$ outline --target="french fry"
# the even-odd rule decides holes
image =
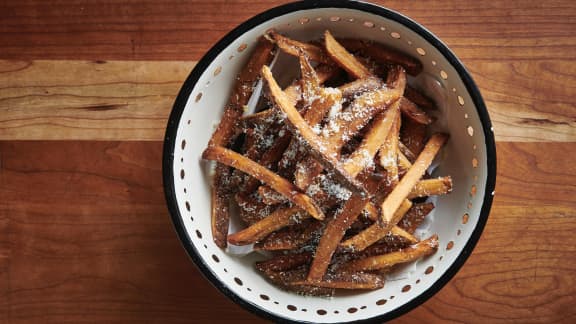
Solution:
[[[379,156],[379,162],[382,167],[386,170],[386,176],[390,185],[395,187],[399,180],[398,161],[398,149],[400,124],[401,120],[399,114],[395,114],[395,118],[391,127],[391,128],[386,137],[385,140],[380,149]],[[398,109],[399,105],[395,105],[395,108]]]
[[[268,205],[274,205],[287,202],[287,199],[283,196],[279,194],[268,186],[259,186],[257,190],[258,190],[258,193],[262,199],[263,202]]]
[[[406,77],[402,68],[398,67],[390,73],[390,84],[393,88],[382,88],[362,94],[353,101],[348,109],[343,111],[339,114],[325,126],[327,132],[323,132],[324,137],[328,139],[328,146],[338,152],[345,142],[357,134],[373,117],[399,99],[402,95],[406,81]]]
[[[317,46],[313,44],[306,43],[294,40],[290,38],[284,36],[272,30],[269,34],[281,50],[290,55],[298,57],[302,51],[311,59],[317,62],[328,64],[333,64],[332,60],[328,56],[322,47]]]
[[[286,120],[293,132],[302,137],[309,148],[314,157],[318,159],[320,163],[334,173],[343,183],[347,188],[354,191],[362,196],[366,195],[362,186],[344,170],[339,161],[327,153],[327,146],[314,132],[294,107],[290,105],[286,97],[274,79],[268,67],[264,66],[262,70],[263,76],[270,88],[271,95],[277,106],[286,116]]]
[[[382,211],[383,221],[387,223],[391,222],[396,211],[428,168],[437,153],[449,137],[446,134],[436,133],[430,139],[412,166],[398,184],[387,197],[382,206]]]
[[[300,207],[291,207],[289,208],[282,208],[277,210],[270,215],[258,222],[238,232],[228,235],[228,242],[235,245],[248,245],[264,238],[271,233],[281,228],[300,221],[309,216],[306,214],[302,215]]]
[[[372,126],[365,136],[359,147],[351,155],[344,164],[344,170],[354,177],[371,163],[378,150],[383,144],[392,128],[392,126],[398,115],[398,105],[396,101],[390,108],[376,116]]]
[[[229,204],[230,196],[227,192],[222,192],[222,188],[228,188],[228,186],[224,186],[225,176],[231,174],[225,170],[229,167],[222,165],[217,165],[215,169],[221,169],[215,172],[216,177],[213,180],[214,186],[211,191],[211,228],[213,240],[216,245],[221,248],[225,248],[227,244],[226,236],[228,235],[230,215]]]
[[[412,190],[408,196],[408,199],[414,199],[414,198],[430,196],[435,195],[443,195],[451,192],[452,188],[452,179],[449,175],[445,177],[443,177],[432,179],[427,179],[421,180],[414,186]]]
[[[348,290],[353,289],[370,290],[382,288],[384,285],[384,279],[378,275],[370,273],[358,273],[339,272],[331,274],[327,274],[323,280],[321,281],[314,282],[314,286],[325,288],[342,289],[346,289]],[[306,285],[310,283],[307,280],[293,282],[293,285]]]
[[[320,234],[318,233],[323,226],[323,224],[312,219],[306,219],[300,223],[286,227],[272,233],[265,238],[257,242],[254,246],[255,250],[267,251],[290,250],[298,249],[311,240],[314,236]]]
[[[325,44],[326,50],[328,54],[336,63],[353,76],[358,79],[362,79],[367,78],[372,76],[372,74],[368,68],[366,67],[351,54],[341,45],[336,40],[329,31],[325,31],[324,38],[325,36]]]
[[[398,222],[406,213],[411,208],[412,204],[409,200],[404,200],[404,201],[395,213],[394,217],[390,222],[383,225],[379,222],[376,222],[358,234],[341,243],[339,246],[347,250],[356,251],[361,251],[378,241],[388,234],[397,221]],[[403,234],[401,231],[396,230],[396,232]],[[413,240],[410,236],[409,240]]]
[[[392,49],[381,44],[370,41],[351,39],[339,39],[338,41],[348,50],[354,52],[358,52],[382,64],[389,64],[402,65],[409,75],[417,76],[422,70],[422,65],[419,60],[404,53]]]
[[[262,111],[251,114],[241,116],[240,119],[242,125],[252,125],[265,122],[271,122],[275,117],[277,113],[274,109],[267,109]],[[315,70],[317,79],[320,84],[333,77],[338,73],[337,67],[330,65],[321,65]],[[302,97],[300,82],[293,82],[292,84],[284,89],[285,94],[287,95],[292,105],[296,106]]]
[[[322,172],[323,168],[321,164],[315,160],[312,156],[308,156],[308,157],[298,163],[297,164],[294,173],[295,182],[296,186],[303,190],[305,190],[311,185],[315,178],[310,174],[319,174]]]
[[[406,98],[415,104],[419,107],[426,110],[435,110],[437,109],[436,105],[433,100],[423,94],[414,88],[410,86],[407,86],[404,94]]]
[[[438,239],[437,235],[432,235],[431,237],[400,251],[392,252],[387,254],[359,259],[354,260],[342,267],[343,271],[355,272],[364,271],[370,271],[388,268],[398,264],[410,262],[429,255],[435,252],[438,247]]]
[[[327,297],[332,297],[336,290],[332,288],[326,288],[310,285],[293,284],[297,282],[300,282],[306,278],[307,269],[304,267],[300,267],[295,269],[283,271],[259,270],[269,281],[280,288],[300,294],[305,295]]]
[[[398,226],[406,231],[406,232],[411,234],[415,232],[416,228],[422,223],[425,218],[434,208],[434,203],[424,203],[422,204],[417,204],[412,207],[401,220],[398,224]]]
[[[258,80],[259,75],[253,71],[259,71],[260,67],[271,62],[274,55],[274,45],[264,37],[261,37],[258,42],[247,64],[238,75],[231,95],[220,122],[216,130],[210,138],[209,145],[229,145],[231,141],[238,129],[237,124],[239,118],[243,113],[243,108],[247,103],[253,92],[253,84]],[[230,182],[226,182],[225,178],[231,175],[229,172],[224,172],[225,168],[218,166],[217,165],[211,187],[211,201],[212,205],[211,214],[211,227],[215,244],[222,248],[226,248],[226,242],[225,237],[228,233],[229,221],[229,207],[230,193],[223,193],[222,188],[226,187],[230,188]]]
[[[363,94],[356,99],[349,110],[339,113],[334,119],[329,121],[326,131],[323,131],[323,137],[327,139],[326,147],[330,152],[327,154],[339,156],[339,151],[347,140],[352,137],[369,122],[371,118],[400,97],[406,83],[405,73],[401,67],[396,67],[392,69],[387,81],[392,88],[381,89]],[[306,161],[303,168],[306,172],[297,175],[297,180],[302,189],[310,184],[313,178],[319,174],[320,170],[319,166],[314,166],[314,161]]]
[[[427,133],[426,129],[426,125],[415,122],[408,118],[404,118],[402,126],[400,132],[400,140],[413,155],[416,156],[421,152],[423,148],[426,143]],[[407,155],[408,159],[410,157]]]
[[[275,206],[265,205],[252,191],[252,193],[240,191],[234,195],[234,199],[239,207],[239,215],[241,220],[247,225],[251,225],[261,220],[271,214],[275,210]]]
[[[401,140],[399,143],[399,147],[400,153],[398,154],[404,156],[402,157],[399,156],[399,159],[403,159],[405,160],[411,165],[413,161],[417,158],[417,155],[412,152]]]
[[[398,161],[399,174],[404,174],[412,165],[412,164],[408,158],[402,153],[402,151],[401,149],[398,153]]]
[[[307,72],[308,78],[313,78],[312,82],[318,85],[318,99],[312,102],[310,108],[305,111],[304,118],[309,124],[315,124],[320,122],[330,107],[341,100],[341,94],[337,91],[327,91],[319,86],[324,81],[334,75],[337,70],[333,67],[327,66],[322,66],[318,68],[318,73],[312,68],[308,61],[304,58],[304,68],[307,68]],[[262,156],[258,162],[264,166],[269,167],[284,158],[285,153],[295,148],[287,148],[287,145],[294,146],[296,144],[291,135],[284,126],[278,131],[278,135],[271,146]],[[294,83],[286,89],[285,92],[291,104],[295,105],[297,101],[301,99],[301,93],[302,87]],[[244,186],[242,190],[252,192],[258,185],[258,181],[251,177]],[[280,165],[287,165],[287,161],[281,161]],[[276,109],[268,109],[276,115]],[[290,95],[290,91],[297,93]],[[281,167],[278,171],[282,171]]]
[[[312,259],[312,253],[308,252],[302,252],[304,253],[291,254],[277,255],[272,258],[265,261],[260,261],[255,264],[256,268],[261,271],[282,271],[291,270],[306,264],[310,263]]]
[[[359,195],[353,194],[336,213],[333,219],[328,222],[316,249],[315,256],[311,265],[306,281],[313,284],[322,281],[334,253],[349,226],[355,221],[366,204],[368,199]]]
[[[433,122],[433,118],[429,116],[426,112],[417,107],[414,103],[404,97],[400,98],[400,110],[402,111],[403,115],[409,118],[413,121],[422,124],[427,125]]]
[[[260,77],[259,72],[262,66],[270,63],[274,55],[274,44],[264,37],[261,37],[258,42],[247,64],[238,75],[230,98],[220,122],[215,131],[212,135],[209,142],[209,146],[224,146],[228,145],[230,140],[236,130],[236,124],[244,111],[244,107],[247,103],[253,92],[253,86]]]
[[[375,90],[382,87],[384,85],[380,79],[373,77],[367,77],[369,78],[358,79],[348,83],[342,85],[337,88],[342,92],[342,97],[346,98],[350,98],[362,93],[369,91]]]
[[[404,240],[410,244],[416,244],[419,240],[410,233],[398,226],[393,226],[390,232],[392,236],[400,238]]]
[[[250,175],[265,183],[284,196],[293,203],[300,207],[307,212],[313,217],[320,220],[324,219],[324,215],[320,208],[314,203],[310,197],[300,191],[295,185],[255,162],[231,150],[216,146],[209,146],[202,154],[202,159],[214,160],[226,165],[233,167]]]

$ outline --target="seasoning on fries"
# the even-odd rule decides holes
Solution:
[[[421,63],[413,57],[370,41],[336,38],[327,30],[321,42],[305,43],[271,31],[259,40],[245,68],[241,71],[221,121],[201,158],[217,162],[212,189],[212,235],[217,246],[254,244],[254,251],[266,251],[271,257],[256,264],[255,268],[272,283],[284,289],[304,294],[330,296],[338,289],[356,290],[377,289],[384,286],[386,274],[396,264],[411,262],[435,253],[439,244],[437,234],[422,241],[413,233],[435,206],[430,202],[421,202],[430,196],[449,194],[453,188],[450,175],[430,179],[427,171],[449,136],[441,133],[430,134],[429,125],[434,123],[434,102],[407,83],[406,73],[415,76],[423,69]],[[300,76],[283,89],[269,66],[274,55],[296,56],[300,66]],[[234,233],[227,233],[232,204],[236,204],[245,228]],[[265,109],[251,114],[243,113],[249,101]],[[253,92],[254,85],[259,78],[265,83],[263,94]],[[259,96],[258,100],[249,100],[253,96]]]

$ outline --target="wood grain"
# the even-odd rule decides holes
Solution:
[[[0,195],[2,203],[0,214],[7,224],[0,235],[8,244],[9,263],[2,263],[2,276],[9,276],[9,281],[2,281],[0,303],[13,323],[42,322],[74,323],[89,322],[208,322],[215,314],[210,311],[215,301],[219,304],[218,317],[223,323],[247,316],[245,312],[217,292],[197,271],[178,241],[166,209],[161,187],[161,142],[153,142],[0,142],[1,173]]]
[[[195,62],[95,61],[0,61],[0,139],[11,139],[26,140],[30,139],[123,140],[159,140],[163,138],[168,116],[181,85],[193,67]]]
[[[117,1],[100,3],[77,0],[69,0],[53,3],[37,0],[23,1],[9,1],[0,5],[0,58],[22,59],[151,60],[198,60],[208,48],[230,30],[248,18],[264,10],[290,1],[286,0],[186,1]],[[394,0],[390,1],[378,0],[372,2],[397,10],[421,23],[446,42],[464,62],[479,59],[498,61],[505,60],[510,61],[537,59],[573,60],[576,44],[572,31],[576,29],[576,23],[572,17],[576,16],[576,8],[570,0],[543,1],[535,0],[513,1],[502,0],[425,2]]]
[[[0,3],[0,323],[264,323],[225,298],[200,275],[178,242],[164,204],[161,182],[161,142],[167,117],[178,89],[196,61],[220,38],[247,18],[288,0],[97,1],[65,0],[55,2],[7,0]],[[576,149],[576,68],[574,64],[576,49],[576,7],[571,0],[376,1],[411,17],[440,37],[466,65],[481,89],[492,118],[498,142],[498,177],[493,210],[482,238],[465,266],[447,286],[423,305],[393,322],[400,323],[576,323],[576,244],[573,233],[576,229],[576,171],[572,157]]]
[[[161,140],[173,103],[182,83],[194,66],[194,62],[138,61],[70,61],[56,60],[22,61],[0,60],[0,89],[0,140]],[[576,87],[576,66],[569,61],[557,62],[543,60],[529,63],[506,63],[474,62],[471,69],[482,91],[493,121],[497,140],[521,142],[547,141],[576,142],[576,102],[573,97]]]
[[[576,213],[572,207],[556,206],[536,206],[525,209],[495,204],[483,236],[473,254],[455,278],[432,299],[419,308],[398,319],[395,323],[428,323],[435,322],[458,323],[573,323],[576,318],[576,310],[573,306],[576,301],[576,279],[573,275],[576,271],[576,240],[572,232],[576,229],[574,221]]]
[[[4,270],[0,276],[0,309],[5,317],[13,323],[38,322],[78,323],[85,322],[185,322],[252,323],[260,320],[227,300],[199,274],[179,243],[164,205],[161,182],[161,142],[59,141],[0,141],[0,219],[4,220],[0,235],[9,262],[0,263]],[[436,296],[417,309],[398,319],[398,323],[462,322],[471,323],[501,323],[512,322],[533,323],[570,322],[575,319],[576,283],[573,274],[576,270],[576,241],[573,234],[576,229],[574,204],[576,167],[560,164],[561,172],[554,171],[554,161],[561,161],[567,151],[576,150],[576,143],[551,143],[544,146],[532,143],[499,143],[497,147],[500,161],[495,205],[480,243],[467,263],[452,281]],[[548,186],[536,193],[531,191],[544,184]],[[517,187],[529,188],[528,193],[518,192]],[[517,161],[514,166],[504,161]],[[564,190],[565,196],[557,197]]]

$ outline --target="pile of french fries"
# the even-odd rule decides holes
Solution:
[[[407,84],[407,73],[416,77],[423,68],[417,59],[375,43],[351,39],[337,39],[327,30],[323,40],[313,43],[304,43],[271,31],[260,38],[247,64],[237,77],[233,91],[220,122],[203,154],[202,159],[217,161],[212,188],[212,232],[214,242],[222,248],[232,245],[253,245],[255,250],[266,251],[270,258],[254,265],[268,280],[282,288],[304,294],[330,296],[338,289],[375,289],[383,287],[386,274],[397,266],[435,253],[438,247],[437,234],[420,241],[413,233],[434,207],[425,197],[450,193],[452,186],[451,177],[431,178],[427,170],[449,136],[441,133],[429,134],[428,127],[434,120],[430,113],[436,108],[434,102]],[[279,50],[299,60],[300,76],[282,90],[268,67]],[[229,235],[231,204],[235,204],[245,228]],[[246,106],[252,96],[258,96],[259,111],[245,115]],[[260,77],[266,86],[263,94],[255,93],[254,88]]]

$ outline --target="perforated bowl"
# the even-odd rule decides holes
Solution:
[[[480,94],[471,77],[457,57],[435,36],[416,22],[394,11],[371,4],[348,1],[309,1],[284,5],[264,12],[245,22],[225,36],[200,60],[185,82],[176,100],[168,122],[164,146],[163,171],[166,200],[178,235],[189,255],[207,278],[224,294],[250,311],[277,322],[318,322],[385,321],[405,313],[428,299],[450,280],[467,259],[479,238],[487,220],[494,192],[496,165],[494,136],[488,114]],[[254,270],[253,263],[259,256],[255,254],[239,257],[220,249],[212,242],[210,226],[210,177],[200,157],[222,113],[237,74],[246,61],[259,36],[271,28],[298,40],[320,39],[327,28],[336,36],[370,39],[410,54],[421,60],[424,70],[417,78],[410,78],[409,82],[436,100],[439,107],[436,129],[449,133],[451,137],[441,154],[434,175],[452,175],[454,185],[452,193],[435,199],[436,207],[420,230],[421,235],[435,233],[439,234],[440,248],[436,254],[401,269],[387,280],[385,287],[374,291],[342,294],[329,298],[303,296],[281,290],[270,284]],[[276,67],[275,75],[288,72]]]

